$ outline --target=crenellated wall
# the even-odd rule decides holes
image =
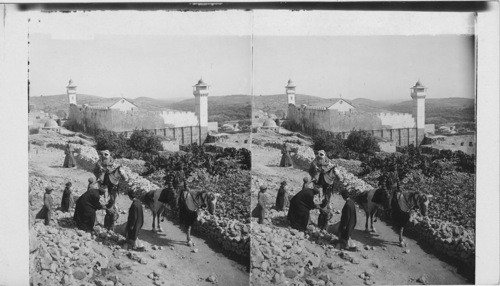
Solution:
[[[377,115],[380,119],[382,125],[388,128],[396,129],[401,128],[414,128],[415,126],[415,120],[410,113],[378,113]]]

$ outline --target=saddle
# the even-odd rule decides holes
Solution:
[[[188,210],[195,212],[200,208],[193,196],[193,195],[190,191],[186,191],[182,194],[184,202]]]
[[[408,205],[408,202],[403,193],[397,193],[397,202],[399,207],[403,212],[407,212],[407,213],[411,211],[411,206]]]

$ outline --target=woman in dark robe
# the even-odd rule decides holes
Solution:
[[[92,231],[94,227],[96,219],[96,211],[106,208],[101,204],[99,200],[101,196],[105,194],[105,187],[102,187],[98,189],[91,188],[81,196],[80,196],[76,202],[75,210],[73,218],[76,223],[77,227],[82,230],[88,231]]]
[[[290,201],[290,207],[288,213],[288,218],[290,222],[291,227],[298,230],[305,231],[309,222],[310,215],[310,211],[319,207],[314,202],[314,196],[320,193],[319,189],[314,189],[306,188],[297,193]]]
[[[67,184],[66,182],[66,187],[64,191],[63,192],[61,203],[61,211],[63,212],[67,212],[72,208],[74,207],[74,200],[71,188],[73,183],[69,182]]]
[[[356,207],[354,202],[349,196],[349,192],[345,189],[340,192],[342,196],[346,202],[342,210],[341,220],[339,227],[339,236],[341,244],[343,248],[351,248],[350,241],[351,236],[354,229],[356,225],[357,220],[356,213]]]
[[[280,167],[293,167],[293,162],[291,157],[290,155],[291,149],[286,143],[283,145],[282,152],[282,156],[280,164]]]
[[[275,205],[276,205],[276,210],[281,211],[285,210],[284,209],[289,207],[289,195],[287,189],[287,182],[285,181],[284,180],[281,184],[280,188],[278,191],[278,192]]]
[[[67,144],[65,150],[65,154],[66,154],[64,162],[63,167],[67,168],[71,168],[76,167],[76,162],[73,154],[74,152],[74,150],[72,146],[68,143]]]
[[[53,212],[53,199],[51,195],[53,189],[52,187],[48,187],[44,190],[46,191],[44,195],[44,204],[42,208],[36,216],[37,219],[44,219],[45,225],[50,225],[51,223],[52,216]]]
[[[131,190],[128,194],[129,197],[132,201],[131,208],[130,206],[128,217],[126,229],[126,236],[129,247],[133,249],[142,248],[142,246],[137,246],[136,242],[139,234],[144,222],[144,217],[142,203],[138,198],[137,193]]]

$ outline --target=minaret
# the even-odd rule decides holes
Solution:
[[[66,87],[67,89],[67,93],[70,106],[72,104],[77,104],[76,95],[76,87],[78,87],[74,85],[72,79],[70,79],[69,82],[68,86]]]
[[[412,114],[415,119],[416,126],[417,130],[425,129],[425,99],[427,95],[427,88],[421,84],[420,80],[418,80],[415,85],[411,89],[411,96],[413,100],[413,110]]]
[[[208,127],[208,103],[209,85],[205,83],[200,79],[197,84],[193,86],[193,94],[195,97],[195,114],[197,115],[200,128],[201,127]]]
[[[287,100],[289,106],[291,104],[295,105],[295,86],[291,79],[289,79],[287,86],[285,86],[287,96]]]

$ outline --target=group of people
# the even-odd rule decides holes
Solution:
[[[325,183],[324,173],[328,171],[329,165],[325,152],[321,150],[311,165],[310,172],[311,177],[304,177],[303,182],[302,189],[290,199],[286,181],[282,182],[277,195],[275,205],[275,210],[282,211],[288,209],[287,217],[291,227],[304,232],[310,222],[310,211],[318,209],[320,213],[317,224],[320,228],[325,229],[332,214],[329,200],[325,199],[319,204],[315,203],[314,198],[321,194],[321,190]],[[339,238],[336,244],[338,248],[349,249],[354,249],[356,248],[352,242],[351,236],[357,222],[356,211],[356,206],[353,200],[350,198],[349,193],[345,188],[340,188],[340,196],[346,201],[342,210],[340,222],[332,226],[333,231]],[[258,194],[258,202],[256,208],[252,211],[252,216],[258,217],[258,223],[261,224],[265,223],[268,207],[267,186],[262,185]],[[289,149],[285,144],[283,150],[283,157],[282,162],[287,160]]]
[[[80,196],[75,202],[72,189],[72,182],[67,183],[62,195],[60,211],[65,212],[69,212],[74,209],[73,219],[78,229],[86,231],[93,231],[96,221],[96,213],[100,210],[106,210],[106,215],[104,221],[104,226],[108,229],[112,229],[119,215],[115,205],[114,197],[109,196],[109,202],[105,205],[101,204],[101,197],[106,195],[106,191],[110,191],[105,183],[108,179],[108,174],[113,164],[113,159],[110,155],[109,151],[106,150],[101,152],[101,157],[96,165],[96,173],[97,180],[93,177],[88,179],[87,191]],[[141,248],[141,246],[137,246],[137,238],[143,225],[144,219],[143,208],[137,192],[131,191],[128,192],[128,196],[132,201],[128,214],[126,229],[127,248],[136,249]],[[42,208],[35,218],[44,219],[46,225],[50,225],[55,207],[52,195],[53,187],[46,187],[44,197],[44,203]],[[69,168],[74,160],[71,148],[68,143],[66,150],[66,156],[64,166],[69,162]]]

